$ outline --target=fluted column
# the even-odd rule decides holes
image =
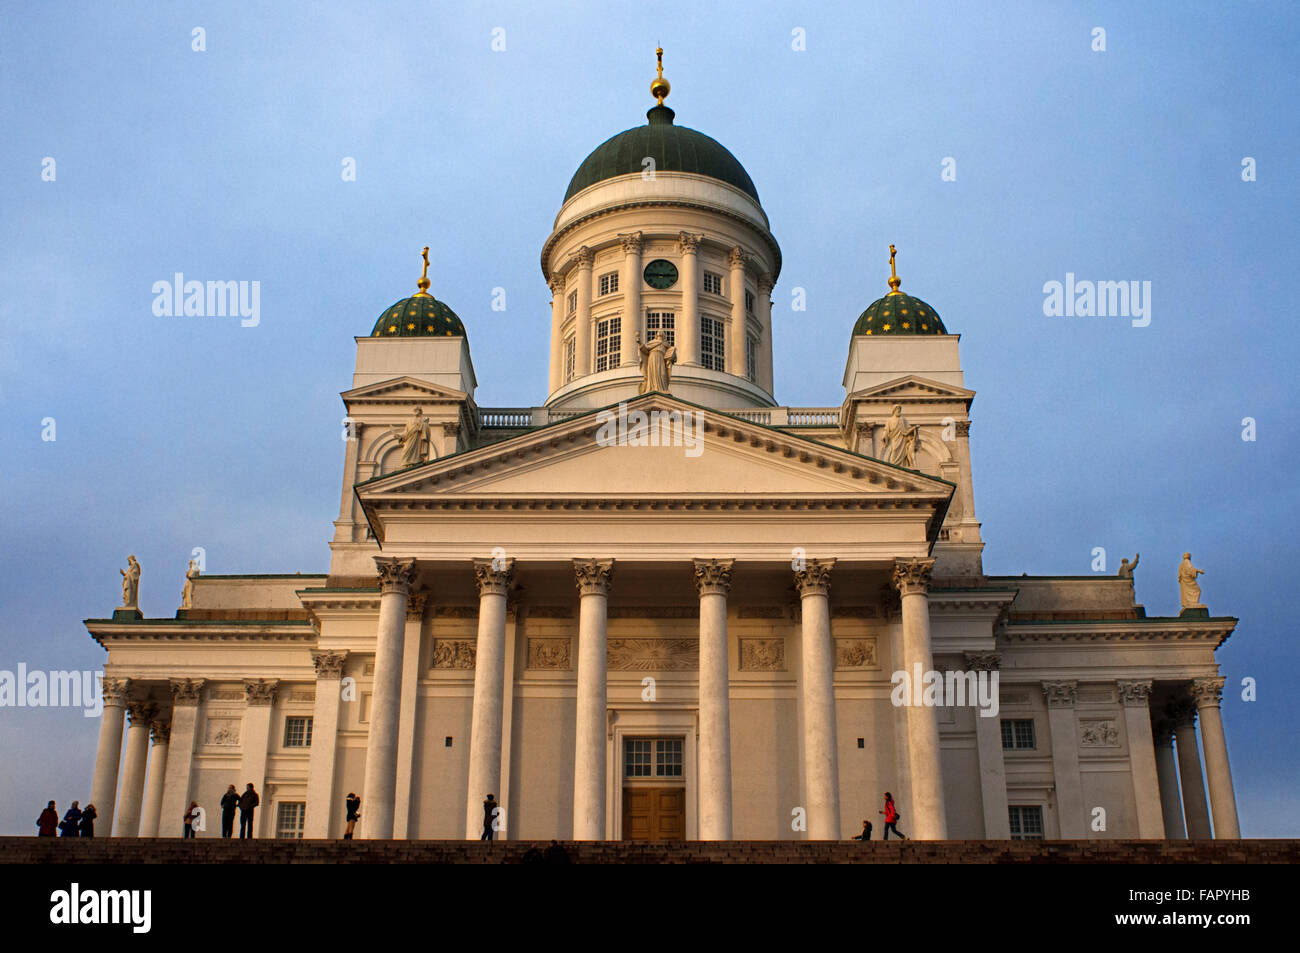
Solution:
[[[554,273],[547,282],[552,294],[551,306],[552,310],[552,321],[550,342],[549,393],[554,394],[564,383],[563,377],[564,337],[562,332],[565,319],[565,285],[563,277]]]
[[[112,832],[122,744],[124,714],[130,689],[130,679],[116,679],[104,677],[102,681],[102,693],[103,705],[97,757],[92,783],[91,801],[96,807],[98,821],[104,831]]]
[[[113,835],[118,837],[135,838],[139,835],[149,749],[150,722],[156,712],[154,705],[142,700],[132,700],[127,703],[129,726],[127,733],[125,762],[123,766],[120,803]],[[96,802],[97,813],[100,808]]]
[[[642,307],[641,302],[642,276],[641,254],[643,243],[640,231],[629,234],[619,234],[619,238],[624,252],[624,261],[621,278],[621,285],[624,303],[622,319],[620,365],[635,366],[640,362],[636,341],[636,334],[642,331]]]
[[[700,329],[698,300],[699,292],[699,267],[697,251],[701,236],[682,231],[678,238],[678,249],[681,255],[681,312],[675,334],[677,361],[684,364],[700,364]]]
[[[163,796],[160,809],[159,833],[163,836],[183,836],[183,819],[190,802],[190,786],[199,710],[204,679],[175,679],[170,682],[172,698],[172,711],[169,746]]]
[[[700,840],[733,840],[727,617],[727,597],[731,584],[734,560],[696,559],[694,563],[694,577],[700,605],[699,650],[699,744],[698,828]]]
[[[1075,708],[1077,700],[1077,680],[1072,680],[1043,681],[1042,688],[1047,706],[1060,835],[1064,839],[1082,839],[1088,837],[1087,815],[1083,801],[1081,775],[1078,753],[1078,734]]]
[[[606,836],[606,761],[607,691],[606,669],[607,655],[607,601],[614,560],[573,560],[577,587],[580,594],[579,615],[573,839],[578,840],[604,840]]]
[[[773,286],[772,275],[765,273],[758,278],[757,286],[756,315],[760,325],[760,338],[757,358],[758,384],[770,394],[773,392],[773,333],[771,315],[772,302],[770,296]]]
[[[379,571],[381,595],[376,640],[375,669],[370,706],[361,818],[362,837],[374,839],[392,839],[396,790],[396,766],[401,684],[401,666],[408,595],[417,573],[416,560],[375,557],[375,563]]]
[[[985,839],[1010,839],[1010,832],[1004,756],[1001,741],[1000,719],[996,717],[984,717],[982,710],[974,713],[979,764]],[[1000,656],[992,653],[965,653],[966,670],[996,672],[1000,670]]]
[[[507,597],[514,575],[514,559],[501,557],[490,559],[475,559],[473,565],[480,598],[477,638],[466,811],[466,838],[476,841],[482,833],[483,817],[482,803],[489,792],[493,794],[503,810],[507,809],[505,794],[500,788],[500,765],[503,718],[504,662]]]
[[[802,703],[804,720],[804,756],[808,840],[838,840],[841,835],[837,749],[837,732],[833,677],[834,660],[829,605],[830,576],[835,559],[807,560],[805,568],[794,573],[801,600]]]
[[[1186,839],[1186,833],[1174,751],[1174,723],[1172,719],[1162,718],[1153,723],[1156,764],[1160,790],[1162,814],[1167,839]]]
[[[1175,724],[1176,745],[1187,834],[1189,839],[1209,839],[1212,835],[1195,727],[1197,711],[1195,702],[1185,699],[1174,704],[1172,708]]]
[[[937,707],[920,704],[921,699],[912,699],[905,712],[908,729],[908,755],[911,786],[912,837],[921,840],[944,840],[947,834]],[[903,637],[904,667],[910,678],[917,669],[923,674],[933,669],[928,601],[928,591],[934,559],[895,560],[892,582],[900,594]]]
[[[309,751],[304,837],[310,839],[329,838],[335,814],[342,818],[342,813],[335,810],[334,787],[337,757],[339,716],[341,704],[341,683],[347,651],[313,652],[313,662],[317,681],[313,715],[312,744]]]
[[[163,718],[155,717],[150,726],[150,734],[152,742],[148,768],[147,783],[141,818],[139,837],[158,837],[160,814],[164,789],[170,729],[170,712]]]
[[[731,248],[728,261],[730,267],[729,284],[731,311],[731,326],[726,342],[726,368],[727,372],[740,377],[746,377],[746,364],[745,360],[747,333],[745,302],[745,284],[744,280],[746,256],[739,246]]]
[[[279,682],[274,679],[248,679],[244,681],[245,708],[240,740],[242,752],[239,791],[243,790],[243,784],[252,783],[260,797],[265,797],[265,784],[267,760],[271,742],[273,707],[277,695]],[[261,838],[268,827],[269,801],[263,809],[255,812],[252,836]]]
[[[1222,676],[1194,679],[1190,689],[1200,717],[1201,734],[1213,821],[1214,835],[1217,839],[1240,839],[1240,829],[1221,713],[1221,695],[1225,680]]]
[[[593,368],[592,353],[592,328],[591,315],[593,255],[589,248],[583,245],[573,257],[574,268],[569,271],[569,291],[576,289],[577,293],[575,379],[592,373]]]
[[[1149,699],[1152,688],[1152,680],[1119,680],[1117,684],[1120,700],[1124,707],[1125,727],[1138,825],[1139,838],[1163,839],[1165,835],[1160,788],[1150,717]]]

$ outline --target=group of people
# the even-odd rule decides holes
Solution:
[[[888,841],[891,830],[896,837],[903,840],[908,839],[896,828],[900,816],[891,793],[884,792],[884,810],[877,812],[884,816],[885,822],[883,839]],[[868,820],[864,819],[862,832],[851,839],[865,841],[870,840],[873,826]]]
[[[87,804],[84,809],[80,808],[78,801],[73,801],[61,821],[54,801],[50,800],[36,822],[38,836],[47,837],[94,837],[94,822],[98,814],[93,804]]]
[[[242,794],[238,793],[234,784],[230,784],[219,802],[222,814],[222,838],[233,838],[235,814],[238,810],[240,822],[239,839],[252,839],[254,835],[254,821],[256,808],[260,805],[260,798],[256,791],[253,783],[249,782]],[[190,839],[196,836],[195,825],[204,814],[197,801],[192,801],[183,818],[183,838]]]

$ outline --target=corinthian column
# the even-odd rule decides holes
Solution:
[[[1240,834],[1236,803],[1220,709],[1222,690],[1226,680],[1221,677],[1211,677],[1192,680],[1191,691],[1201,720],[1201,734],[1213,821],[1214,835],[1217,839],[1239,839]]]
[[[174,679],[169,682],[172,698],[172,710],[169,753],[167,758],[163,797],[160,812],[160,831],[165,836],[182,836],[184,815],[190,803],[190,786],[199,710],[204,679]]]
[[[1043,681],[1042,688],[1047,706],[1060,835],[1064,839],[1082,839],[1088,837],[1078,752],[1078,734],[1075,708],[1077,700],[1077,680]]]
[[[727,617],[727,595],[731,585],[733,560],[695,559],[694,576],[700,604],[699,655],[699,840],[729,840],[733,839],[730,740]]]
[[[805,569],[795,571],[795,580],[801,599],[802,702],[804,719],[804,749],[808,840],[838,840],[841,836],[835,700],[833,684],[833,652],[829,604],[830,576],[835,560],[807,560]]]
[[[984,717],[982,711],[976,711],[975,716],[976,734],[979,763],[985,839],[1010,839],[1009,817],[1004,758],[1001,741],[1000,720],[996,717]],[[993,653],[965,653],[965,660],[968,671],[997,673],[1000,668],[1000,656]]]
[[[757,286],[758,294],[756,304],[756,313],[760,326],[760,337],[757,358],[758,384],[771,395],[773,391],[773,333],[771,315],[772,302],[770,296],[773,286],[772,275],[765,273],[758,279]]]
[[[142,813],[139,837],[158,837],[160,814],[164,791],[170,730],[170,713],[164,718],[157,718],[150,724],[150,733],[152,740],[146,792]]]
[[[701,236],[681,231],[678,240],[678,248],[681,255],[681,314],[675,337],[678,362],[685,364],[700,364],[700,326],[698,308],[699,280],[699,268],[697,250]]]
[[[309,839],[324,839],[330,836],[331,822],[336,813],[333,802],[333,792],[338,744],[337,740],[341,695],[341,683],[347,651],[313,653],[313,661],[317,680],[313,716],[312,744],[309,751],[308,773],[306,795],[307,800],[304,836]]]
[[[1186,839],[1186,833],[1174,751],[1174,723],[1172,719],[1160,718],[1153,726],[1156,764],[1160,790],[1162,812],[1165,835],[1168,839]]]
[[[577,267],[569,271],[570,278],[576,281],[577,298],[575,369],[575,379],[592,373],[592,324],[591,320],[592,274],[593,255],[589,248],[582,246],[574,256],[573,261]]]
[[[620,365],[635,366],[640,362],[635,337],[642,328],[641,294],[642,278],[641,253],[642,249],[642,233],[638,232],[618,235],[625,255],[621,281],[624,304],[622,320]]]
[[[102,694],[103,706],[97,758],[92,784],[91,802],[96,808],[98,821],[106,832],[112,832],[121,753],[124,713],[130,689],[130,681],[126,679],[115,679],[104,677],[102,681]]]
[[[156,711],[154,706],[145,701],[134,700],[127,703],[129,726],[127,733],[126,754],[122,781],[120,809],[117,813],[116,829],[112,832],[116,837],[134,838],[139,835],[145,781],[149,751],[149,723]]]
[[[416,560],[375,557],[375,563],[379,571],[381,595],[376,640],[375,669],[369,715],[369,727],[363,787],[362,836],[373,839],[392,839],[396,790],[396,768],[401,682],[401,665],[408,595],[417,573]]]
[[[548,285],[552,294],[552,323],[550,345],[549,384],[549,394],[553,394],[564,384],[563,375],[563,361],[564,341],[562,331],[565,318],[565,303],[564,280],[558,273],[549,278]]]
[[[576,583],[580,594],[578,652],[573,834],[574,840],[604,840],[606,836],[606,712],[607,706],[606,653],[607,598],[614,560],[588,560],[574,560]]]
[[[747,332],[745,302],[745,284],[744,280],[746,256],[739,246],[731,248],[729,259],[730,272],[729,279],[729,287],[731,303],[731,329],[725,344],[727,372],[740,377],[746,377],[746,348]]]
[[[1153,683],[1149,680],[1130,681],[1121,679],[1117,684],[1121,701],[1124,707],[1124,718],[1138,823],[1139,838],[1164,839],[1165,835],[1160,788],[1154,745],[1151,728],[1149,699]]]
[[[491,792],[505,811],[505,794],[500,789],[500,767],[503,718],[504,663],[507,597],[514,574],[514,559],[501,557],[490,559],[475,559],[473,565],[480,598],[477,639],[466,811],[466,838],[472,840],[480,838],[483,822],[482,803]]]
[[[947,836],[937,707],[920,704],[921,700],[913,698],[906,708],[909,771],[910,775],[913,838],[924,840],[944,840]],[[892,581],[901,598],[904,667],[910,678],[918,665],[922,674],[933,670],[928,603],[928,588],[934,563],[933,559],[897,559],[894,565]]]
[[[1195,725],[1197,710],[1193,702],[1185,699],[1174,704],[1171,709],[1175,722],[1176,745],[1188,839],[1208,839],[1212,836],[1211,831]]]

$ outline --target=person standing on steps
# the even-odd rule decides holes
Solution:
[[[499,805],[492,793],[488,793],[483,803],[484,811],[484,820],[483,831],[480,840],[493,841],[495,832],[495,821],[499,813]]]
[[[59,822],[55,801],[51,800],[40,814],[36,823],[39,837],[55,837]]]
[[[240,801],[240,797],[236,790],[235,785],[230,784],[227,790],[220,800],[222,827],[221,836],[228,839],[233,836],[235,813]]]
[[[885,816],[885,823],[883,839],[888,840],[891,829],[898,838],[904,840],[908,839],[898,829],[896,825],[900,815],[895,806],[891,792],[885,792],[885,810],[878,812]]]
[[[93,804],[88,804],[82,812],[79,824],[79,836],[85,838],[94,838],[94,821],[97,816],[97,812]]]
[[[852,839],[864,841],[865,842],[870,840],[873,827],[871,823],[868,820],[864,819],[862,832],[858,835],[854,836]]]
[[[253,783],[249,782],[244,792],[239,798],[238,805],[240,812],[240,839],[253,839],[254,813],[260,803],[260,799],[254,788]]]
[[[73,801],[59,826],[61,837],[77,837],[79,834],[79,823],[82,815],[78,801]]]
[[[200,814],[200,808],[196,801],[192,801],[185,814],[183,820],[184,828],[183,839],[194,839],[196,836],[194,829],[194,823]]]
[[[354,833],[356,824],[359,819],[359,810],[361,799],[354,793],[350,792],[347,796],[345,801],[346,811],[346,830],[344,836],[345,841],[354,839]]]

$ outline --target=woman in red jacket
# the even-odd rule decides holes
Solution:
[[[888,840],[889,834],[892,828],[894,834],[900,839],[907,839],[898,829],[896,825],[900,815],[896,809],[891,792],[885,792],[884,796],[885,800],[885,809],[879,813],[884,814],[885,822],[883,839]]]
[[[50,801],[37,820],[38,836],[45,837],[55,837],[59,820],[54,801]]]

